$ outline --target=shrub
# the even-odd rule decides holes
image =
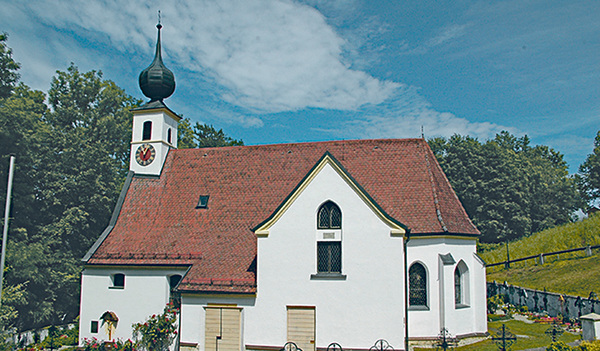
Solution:
[[[139,346],[148,351],[162,351],[167,349],[171,344],[175,338],[177,333],[177,320],[176,316],[178,311],[170,302],[165,308],[162,314],[150,316],[146,322],[142,323],[137,323],[133,325],[133,332]]]
[[[487,301],[487,306],[488,314],[495,314],[499,307],[505,303],[505,299],[503,295],[498,294],[488,298]]]
[[[595,340],[597,341],[582,341],[579,347],[581,351],[600,351],[600,340]]]
[[[135,343],[130,340],[124,341],[120,340],[107,342],[102,342],[95,338],[91,339],[84,339],[83,346],[83,351],[136,351]]]
[[[546,351],[571,351],[574,349],[573,348],[561,341],[556,341],[558,342],[552,342],[546,349]]]

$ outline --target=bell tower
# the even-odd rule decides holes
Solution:
[[[164,104],[163,100],[171,96],[175,89],[175,81],[173,73],[163,64],[161,53],[161,32],[162,26],[159,21],[157,25],[158,33],[155,56],[153,62],[139,74],[139,85],[144,95],[151,100],[145,104],[132,110],[133,116],[133,126],[130,162],[130,170],[138,174],[159,176],[168,153],[171,148],[177,148],[177,133],[178,123],[181,118]]]

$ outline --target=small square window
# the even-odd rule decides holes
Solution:
[[[113,284],[112,288],[118,288],[123,289],[125,284],[125,275],[121,273],[116,273],[118,274],[114,274],[112,278]]]
[[[97,321],[91,321],[91,333],[98,333],[99,326],[99,322]]]
[[[207,208],[208,205],[209,195],[200,195],[198,203],[196,207],[197,209],[200,208]]]

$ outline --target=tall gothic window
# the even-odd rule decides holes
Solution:
[[[455,304],[458,305],[462,303],[462,290],[461,273],[458,267],[457,266],[454,272],[454,282],[455,300]]]
[[[427,293],[427,273],[425,267],[420,263],[417,262],[412,264],[409,270],[409,304],[411,307],[414,306],[427,307],[427,302],[428,298]]]
[[[335,232],[330,240],[317,242],[317,272],[324,274],[341,274],[342,270],[342,253],[341,236],[337,236],[338,240],[336,240]],[[328,201],[321,206],[317,213],[317,229],[341,229],[341,212],[339,208],[335,203]]]
[[[457,265],[454,272],[454,285],[455,303],[456,307],[468,307],[469,303],[469,272],[468,268],[462,259]]]

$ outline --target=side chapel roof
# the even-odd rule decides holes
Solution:
[[[88,265],[178,265],[191,267],[177,288],[182,291],[245,293],[256,293],[256,236],[252,230],[271,216],[302,181],[323,156],[329,153],[375,204],[389,216],[410,230],[410,235],[450,235],[477,236],[479,232],[469,219],[425,140],[421,139],[392,139],[388,140],[362,140],[175,150],[169,152],[160,177],[133,176],[115,221],[86,256]],[[196,209],[200,195],[210,195],[207,209]]]

